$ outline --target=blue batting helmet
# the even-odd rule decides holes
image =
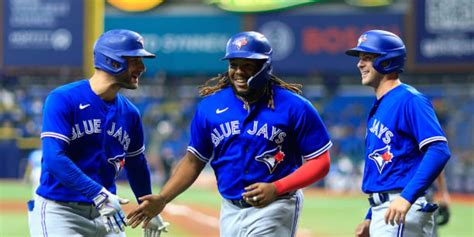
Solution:
[[[272,52],[272,48],[269,42],[266,37],[262,34],[258,32],[252,31],[245,32],[241,32],[233,36],[228,40],[226,48],[226,52],[223,60],[226,60],[236,58],[252,59],[257,60],[266,60],[264,64],[260,70],[248,80],[247,85],[248,83],[249,87],[257,89],[263,87],[269,81],[272,70],[271,59]]]
[[[143,37],[139,34],[133,31],[121,29],[111,30],[103,33],[95,43],[94,48],[94,67],[107,72],[113,75],[117,75],[127,70],[128,64],[125,57],[135,57],[154,58],[155,55],[145,50],[144,47]]]
[[[357,46],[346,51],[347,55],[358,57],[360,52],[377,54],[379,56],[375,58],[373,65],[374,69],[380,73],[387,74],[394,72],[401,73],[404,69],[404,65],[406,57],[406,49],[402,39],[398,36],[390,32],[381,30],[371,30],[364,33],[359,37]]]

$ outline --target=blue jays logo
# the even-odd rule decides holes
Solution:
[[[359,37],[357,46],[359,46],[359,45],[367,40],[367,34],[364,34]]]
[[[118,178],[119,175],[125,164],[125,159],[126,153],[124,152],[125,153],[116,156],[112,158],[108,158],[107,161],[114,166],[115,170],[115,179]]]
[[[383,148],[375,150],[370,154],[369,153],[369,158],[373,160],[376,164],[380,174],[386,164],[392,161],[393,155],[390,151],[390,145],[388,145]]]
[[[233,44],[237,46],[237,50],[238,48],[240,51],[241,47],[242,47],[248,44],[248,42],[246,38],[239,38],[235,40]]]
[[[266,164],[269,170],[270,174],[274,172],[274,171],[278,165],[280,163],[284,160],[285,154],[281,151],[281,147],[280,146],[268,151],[266,151],[262,154],[254,158],[258,161],[262,162]]]

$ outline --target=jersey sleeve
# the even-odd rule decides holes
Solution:
[[[329,135],[325,126],[317,111],[310,102],[306,100],[303,104],[303,108],[297,110],[295,118],[295,122],[294,126],[296,139],[296,143],[298,146],[304,159],[308,160],[319,156],[329,149],[332,145]]]
[[[142,122],[141,117],[138,111],[137,110],[136,114],[134,121],[134,128],[131,132],[131,139],[130,144],[128,148],[126,156],[129,157],[134,157],[144,153],[145,149],[144,140],[144,135]]]
[[[206,118],[202,109],[200,105],[196,111],[192,120],[190,127],[190,142],[187,150],[193,154],[199,159],[206,163],[211,159],[213,152],[213,147],[211,135],[207,128]]]
[[[420,150],[426,145],[435,141],[442,141],[447,142],[446,137],[442,129],[436,116],[433,108],[431,104],[427,98],[423,96],[413,96],[407,103],[403,122],[408,131],[406,131],[414,137],[418,143]]]
[[[43,125],[42,129],[41,138],[49,137],[58,139],[63,141],[69,144],[71,139],[72,131],[73,123],[72,125],[73,117],[72,106],[69,106],[69,101],[66,97],[59,93],[52,92],[47,98],[43,110]]]

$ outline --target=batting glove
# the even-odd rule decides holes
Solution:
[[[167,222],[164,222],[161,216],[159,215],[158,215],[153,218],[150,221],[145,228],[144,233],[144,237],[160,237],[161,232],[168,232],[168,231],[167,227],[171,224]]]
[[[123,211],[120,205],[127,204],[129,200],[121,198],[111,193],[103,187],[100,192],[93,198],[94,205],[95,207],[102,217],[103,222],[107,232],[110,232],[112,230],[117,233],[123,232],[127,222]]]
[[[449,222],[450,218],[450,211],[448,206],[446,205],[440,204],[438,211],[438,216],[437,214],[435,220],[437,224],[437,225],[441,226],[445,225]]]

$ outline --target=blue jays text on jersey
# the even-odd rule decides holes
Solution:
[[[54,138],[63,141],[64,149],[67,157],[86,175],[109,190],[115,190],[115,180],[124,165],[125,159],[142,154],[144,150],[143,134],[140,116],[136,107],[126,98],[118,94],[113,102],[108,103],[104,101],[92,91],[88,80],[83,80],[60,87],[51,92],[45,103],[43,128],[41,139]],[[67,187],[54,177],[47,169],[43,169],[40,186],[37,192],[41,196],[55,200],[90,202],[91,200],[80,193]]]
[[[259,125],[259,121],[254,121],[253,125],[254,126],[245,131],[248,135],[261,136],[271,141],[274,141],[277,145],[283,143],[286,133],[280,129],[276,127],[271,126],[269,129],[269,125],[265,122],[263,125]],[[219,127],[213,129],[211,135],[212,142],[214,143],[214,147],[217,147],[220,143],[222,141],[226,138],[232,135],[236,135],[241,133],[240,128],[240,123],[237,119],[233,121],[223,123],[225,124],[220,124]]]
[[[429,100],[420,93],[414,88],[405,84],[401,84],[390,91],[381,98],[375,102],[368,117],[366,141],[366,163],[364,173],[364,178],[362,188],[364,192],[369,193],[403,189],[411,179],[416,171],[423,157],[423,147],[431,142],[440,141],[447,141],[439,123]]]
[[[310,159],[318,156],[328,150],[332,145],[326,129],[315,108],[304,98],[290,91],[273,85],[275,109],[268,108],[266,98],[261,99],[246,108],[245,103],[236,97],[230,86],[204,98],[199,104],[194,116],[191,126],[191,139],[188,150],[204,162],[210,162],[215,172],[220,193],[226,199],[240,199],[245,187],[256,182],[272,182],[280,179],[290,174],[301,165],[304,159]]]

